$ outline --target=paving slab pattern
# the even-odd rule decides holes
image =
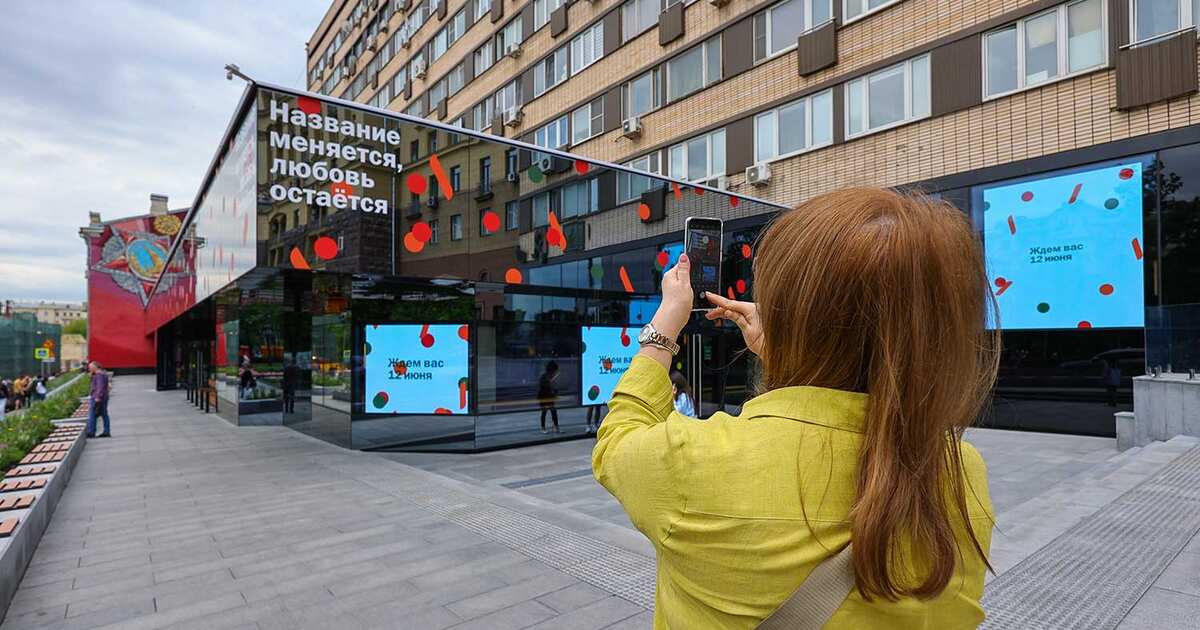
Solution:
[[[647,617],[646,598],[629,590],[623,595],[597,585],[588,575],[629,575],[629,565],[654,568],[647,546],[633,532],[553,506],[526,506],[513,490],[476,488],[370,454],[341,449],[283,427],[234,427],[218,417],[197,412],[177,393],[154,393],[152,377],[125,376],[116,378],[111,408],[114,438],[92,440],[35,555],[1,627],[5,630],[29,628],[502,628],[507,627],[604,628]],[[562,559],[585,551],[589,562],[567,567]]]

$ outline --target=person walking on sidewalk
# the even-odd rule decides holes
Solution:
[[[110,428],[110,419],[107,407],[111,388],[110,377],[96,361],[89,363],[88,369],[91,374],[91,387],[89,397],[89,407],[86,433],[87,437],[97,437],[95,433],[98,417],[103,416],[104,430],[98,437],[104,438],[111,437]]]
[[[10,390],[8,381],[0,380],[0,422],[4,419],[7,410],[8,400],[10,396]]]
[[[556,406],[558,393],[556,382],[559,375],[559,367],[556,361],[551,360],[546,366],[544,372],[539,380],[538,397],[540,409],[540,414],[541,433],[547,433],[546,424],[546,416],[549,411],[552,419],[554,433],[560,432]]]

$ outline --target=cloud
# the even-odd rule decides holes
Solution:
[[[147,212],[150,192],[170,195],[172,209],[190,204],[245,84],[225,80],[224,63],[235,63],[256,79],[298,87],[304,86],[305,64],[304,45],[322,17],[328,3],[206,1],[195,3],[119,0],[102,2],[8,2],[0,30],[4,53],[0,55],[0,121],[0,299],[85,300],[85,249],[77,229],[87,224],[89,211],[100,211],[105,220]]]

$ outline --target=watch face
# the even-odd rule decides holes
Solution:
[[[639,334],[638,339],[639,344],[643,344],[650,340],[650,336],[653,331],[652,325],[648,324],[643,326]]]

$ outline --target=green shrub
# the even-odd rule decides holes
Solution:
[[[7,415],[0,423],[0,474],[17,464],[31,449],[55,429],[52,420],[70,417],[79,404],[79,400],[90,391],[90,376],[85,376],[52,397],[34,404],[23,413]]]

